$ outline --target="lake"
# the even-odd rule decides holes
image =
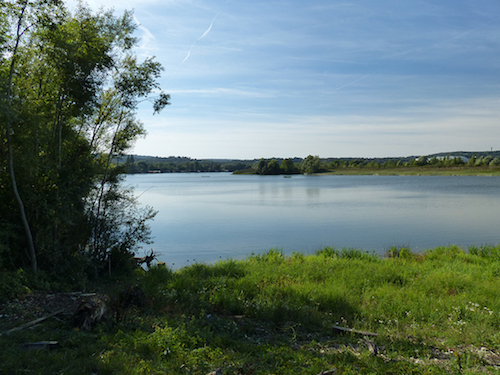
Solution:
[[[316,176],[293,175],[290,179],[282,176],[236,175],[228,173],[173,173],[169,174],[145,174],[127,175],[125,184],[134,188],[140,202],[159,211],[151,225],[155,243],[144,247],[160,254],[159,260],[176,269],[196,262],[212,262],[222,259],[242,259],[253,253],[261,253],[273,248],[282,248],[287,255],[296,252],[308,254],[327,246],[356,248],[383,255],[391,246],[409,246],[415,253],[439,246],[456,244],[466,248],[471,245],[500,244],[498,221],[500,214],[500,177],[444,176]]]

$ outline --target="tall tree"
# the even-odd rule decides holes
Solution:
[[[316,173],[320,171],[320,160],[318,156],[316,156],[308,155],[302,162],[300,168],[302,173]]]
[[[12,26],[11,30],[4,27],[2,38],[3,43],[2,62],[8,66],[1,99],[2,103],[2,122],[5,129],[5,136],[7,141],[8,157],[8,166],[11,188],[18,206],[20,216],[24,229],[32,271],[36,272],[38,268],[34,243],[23,200],[19,191],[16,177],[12,136],[13,130],[13,124],[16,119],[16,114],[13,108],[13,90],[15,74],[18,67],[18,63],[20,50],[25,46],[24,41],[29,38],[31,33],[38,28],[50,26],[55,20],[50,17],[56,13],[61,3],[57,0],[44,0],[40,1],[18,0],[17,1],[1,3],[0,9]],[[3,58],[6,55],[11,56],[7,59]]]
[[[32,270],[36,272],[38,265],[47,270],[55,264],[70,264],[68,258],[77,262],[95,251],[108,255],[112,240],[129,250],[139,241],[146,239],[148,231],[144,221],[154,216],[152,209],[141,212],[133,209],[135,203],[130,194],[119,186],[119,175],[124,171],[113,164],[114,158],[129,148],[137,137],[145,134],[144,126],[135,118],[138,101],[148,99],[153,92],[160,89],[157,81],[163,67],[152,58],[139,63],[132,50],[137,41],[133,36],[136,27],[131,13],[126,11],[122,17],[115,17],[111,11],[94,14],[84,6],[80,6],[74,15],[69,14],[57,0],[17,1],[2,3],[4,19],[0,17],[0,25],[5,30],[0,37],[2,44],[0,79],[2,124],[6,128],[0,140],[0,157],[8,163],[8,168],[0,168],[0,184],[7,184],[7,175],[25,230]],[[98,229],[101,237],[105,232],[109,239],[105,249],[96,249],[93,224],[113,221],[105,231]],[[158,112],[169,103],[169,96],[162,93],[153,100],[153,110]],[[10,195],[1,190],[0,201],[12,206]],[[0,220],[10,224],[15,216],[9,214]],[[128,240],[122,242],[112,231],[123,233]],[[11,250],[12,264],[20,261]],[[11,28],[6,28],[6,19],[10,20]],[[121,212],[111,215],[111,208]]]

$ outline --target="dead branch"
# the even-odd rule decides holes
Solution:
[[[379,334],[370,332],[358,330],[350,328],[333,325],[332,327],[335,331],[336,330],[343,332],[349,332],[366,336],[379,336],[377,335]]]
[[[134,257],[134,261],[135,261],[137,267],[141,267],[142,269],[142,265],[145,264],[147,265],[148,269],[151,267],[151,263],[157,258],[157,254],[155,254],[153,249],[151,249],[150,253],[143,257]]]
[[[24,324],[18,327],[13,328],[0,334],[1,335],[5,334],[9,334],[13,332],[23,330],[23,329],[31,327],[51,317],[59,314],[65,311],[62,309],[43,317],[34,320],[30,322]]]

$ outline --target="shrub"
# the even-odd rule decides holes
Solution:
[[[25,294],[30,292],[30,290],[27,286],[27,281],[25,277],[23,269],[19,269],[17,272],[7,271],[0,271],[0,280],[2,280],[0,283],[0,302],[19,297],[20,295]]]

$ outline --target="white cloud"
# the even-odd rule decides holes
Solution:
[[[143,38],[137,51],[138,55],[154,55],[165,68],[160,84],[164,90],[172,95],[172,104],[160,116],[150,117],[150,110],[138,112],[151,135],[137,144],[137,149],[145,153],[202,157],[228,157],[305,156],[310,153],[325,156],[383,156],[430,153],[445,150],[495,148],[487,143],[500,137],[499,117],[500,68],[496,64],[500,57],[499,25],[500,5],[486,0],[478,0],[458,8],[452,0],[403,2],[383,0],[376,2],[363,1],[307,2],[297,0],[256,2],[218,2],[211,0],[144,0],[104,1],[90,0],[91,7],[114,7],[119,11],[133,8],[140,26],[137,35]]]
[[[496,122],[500,115],[500,107],[495,99],[447,102],[433,108],[422,107],[422,117],[413,115],[420,109],[414,108],[410,117],[401,111],[393,115],[377,116],[348,115],[342,116],[295,116],[283,119],[244,119],[178,118],[167,116],[166,120],[158,119],[147,124],[151,135],[144,141],[140,141],[136,148],[136,153],[143,153],[156,148],[158,155],[188,155],[194,157],[246,158],[307,156],[309,154],[317,154],[323,157],[339,157],[343,156],[360,157],[391,157],[426,154],[444,151],[473,150],[496,148],[492,141],[500,138],[500,130]]]
[[[138,51],[141,55],[150,56],[154,54],[158,49],[157,42],[156,44],[156,39],[152,32],[147,28],[138,20],[136,16],[134,16],[134,20],[137,25],[140,32],[140,42],[138,47]]]

